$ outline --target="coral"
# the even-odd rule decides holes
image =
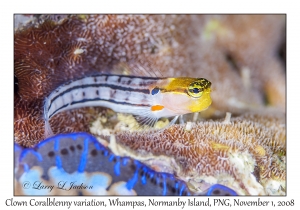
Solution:
[[[247,114],[239,117],[233,118],[229,122],[212,121],[192,123],[191,129],[186,130],[186,125],[175,125],[159,132],[140,133],[128,132],[121,132],[116,135],[117,142],[128,147],[132,150],[141,154],[149,153],[155,156],[160,155],[164,155],[168,157],[173,157],[180,168],[173,173],[180,177],[188,177],[211,176],[217,177],[226,174],[234,178],[239,184],[244,194],[266,194],[265,189],[260,189],[254,192],[252,188],[262,188],[260,184],[264,186],[267,181],[272,180],[276,180],[279,182],[284,182],[286,178],[285,162],[286,148],[285,120],[283,116],[278,115],[277,117],[263,114]],[[254,178],[253,173],[255,173],[256,180]]]
[[[268,103],[284,110],[285,106],[285,73],[283,64],[279,59],[279,47],[281,42],[283,42],[285,30],[285,16],[280,16],[272,15],[268,16],[262,15],[254,15],[250,17],[247,15],[241,15],[237,16],[214,16],[210,18],[215,20],[225,32],[221,33],[216,31],[216,43],[219,49],[227,50],[226,52],[234,64],[236,69],[240,72],[240,76],[243,77],[243,69],[248,69],[251,82],[251,90],[257,90],[264,93]]]
[[[23,146],[28,147],[32,147],[38,143],[42,139],[44,139],[44,120],[42,116],[43,113],[41,109],[42,109],[44,102],[41,100],[35,100],[28,102],[15,97],[14,104],[15,102],[14,124],[15,134],[14,138],[15,142]],[[101,108],[86,108],[77,110],[73,110],[66,112],[62,115],[58,115],[53,117],[52,122],[54,121],[56,126],[53,126],[54,133],[62,133],[80,131],[84,131],[89,130],[89,121],[97,120],[96,119],[99,113],[101,113]],[[62,120],[60,116],[64,116],[67,120]]]
[[[201,48],[199,48],[199,54],[195,54],[193,60],[192,64],[201,68],[201,72],[205,75],[209,75],[208,79],[214,84],[215,92],[212,96],[214,109],[222,112],[226,110],[233,113],[242,113],[246,110],[251,110],[261,106],[267,104],[277,107],[284,112],[285,104],[285,76],[284,67],[280,61],[278,54],[278,49],[280,44],[284,38],[285,16],[273,15],[269,16],[265,15],[231,15],[227,16],[221,15],[209,15],[202,18],[205,20],[200,33],[201,41]]]
[[[43,15],[38,17],[30,23],[15,29],[15,48],[14,57],[15,69],[14,73],[17,81],[14,108],[16,114],[14,119],[15,141],[30,148],[43,139],[43,121],[42,112],[44,99],[58,86],[70,80],[99,72],[124,70],[122,64],[127,64],[130,75],[134,73],[134,69],[142,69],[143,74],[153,71],[154,75],[204,77],[211,81],[213,90],[212,95],[213,103],[211,108],[202,116],[211,117],[220,117],[226,112],[240,114],[246,111],[264,107],[266,98],[269,105],[281,107],[280,111],[284,111],[285,99],[285,84],[283,67],[276,59],[276,53],[281,43],[284,21],[284,16],[278,15],[246,16],[232,15],[221,15],[217,16],[203,15],[75,15],[63,16]],[[49,121],[55,133],[60,133],[80,131],[88,131],[87,126],[99,110],[92,108],[61,113]],[[81,113],[93,112],[83,117]],[[79,119],[81,123],[74,123],[75,118]]]

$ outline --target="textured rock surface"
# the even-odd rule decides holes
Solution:
[[[238,186],[229,186],[244,194],[258,194],[263,195],[268,194],[267,183],[270,180],[274,180],[280,183],[285,187],[286,171],[286,137],[285,120],[284,115],[273,116],[262,114],[260,115],[248,114],[226,121],[211,121],[196,123],[192,123],[190,127],[183,125],[175,125],[160,132],[141,133],[123,132],[116,135],[117,142],[128,147],[133,151],[143,154],[151,153],[149,160],[151,156],[163,156],[167,159],[173,157],[179,168],[173,167],[174,173],[183,178],[188,177],[192,180],[205,176],[211,176],[220,178],[220,175],[230,177],[238,183]]]

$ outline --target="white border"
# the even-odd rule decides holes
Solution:
[[[300,203],[299,191],[300,187],[299,182],[296,178],[300,173],[299,157],[300,141],[297,131],[299,128],[299,119],[298,117],[300,112],[299,93],[300,88],[299,83],[299,52],[300,47],[299,24],[300,16],[297,1],[289,1],[253,0],[248,2],[239,0],[231,1],[195,1],[197,0],[171,1],[155,0],[147,1],[135,0],[115,1],[117,0],[93,1],[70,1],[54,0],[50,1],[32,0],[28,1],[22,0],[15,0],[8,3],[1,3],[1,48],[0,52],[1,64],[1,106],[0,110],[1,122],[1,152],[0,165],[1,169],[0,190],[1,194],[0,203],[1,209],[9,209],[5,204],[5,200],[13,197],[13,161],[12,157],[13,151],[13,68],[13,14],[16,13],[287,13],[287,147],[287,179],[288,183],[287,188],[287,197],[282,197],[262,198],[263,200],[278,201],[284,201],[295,199],[296,206],[300,207]],[[58,197],[59,200],[83,200],[88,197]],[[145,200],[145,197],[126,197],[126,200]],[[15,197],[14,200],[25,200],[29,201],[32,198],[22,197]],[[241,200],[256,200],[251,197],[242,197]],[[47,197],[37,197],[36,200],[45,200]],[[108,198],[102,197],[91,197],[102,200]],[[162,200],[176,199],[168,197]],[[55,208],[66,209],[66,207],[57,207]],[[162,197],[155,197],[158,201]],[[162,207],[172,209],[176,207]],[[21,207],[30,209],[33,207]],[[237,210],[240,207],[232,207]],[[114,209],[111,207],[105,209]],[[202,209],[205,207],[197,207]]]

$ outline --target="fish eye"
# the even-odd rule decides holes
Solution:
[[[151,92],[152,95],[155,95],[156,94],[160,91],[158,87],[155,87]]]
[[[188,93],[191,97],[196,98],[197,98],[201,97],[203,93],[203,89],[199,82],[194,82],[190,84],[188,88]]]
[[[199,94],[197,93],[201,92],[199,88],[194,88],[190,91],[194,93],[195,94]]]

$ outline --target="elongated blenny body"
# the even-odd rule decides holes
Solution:
[[[161,78],[103,74],[101,75],[85,77],[74,81],[69,82],[59,87],[55,90],[46,98],[44,107],[45,129],[45,133],[46,137],[53,135],[49,123],[49,119],[56,114],[60,112],[72,109],[90,106],[100,106],[109,108],[117,112],[133,114],[147,118],[146,122],[154,124],[160,117],[175,117],[183,114],[203,111],[211,104],[210,91],[211,82],[203,78],[190,78],[186,77],[172,78]]]

